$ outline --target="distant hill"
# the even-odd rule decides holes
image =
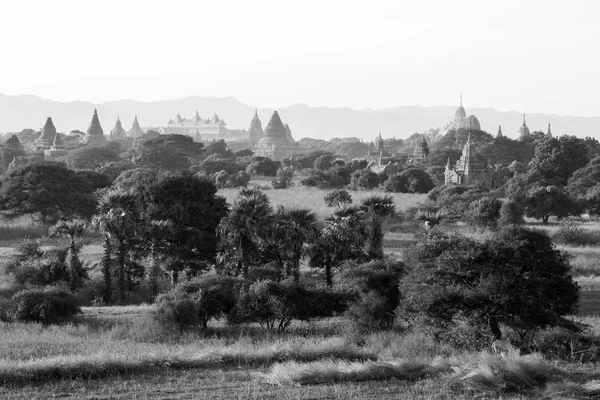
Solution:
[[[94,104],[87,102],[56,102],[31,95],[11,96],[0,94],[0,132],[19,131],[26,128],[39,129],[44,124],[46,117],[51,116],[58,130],[64,133],[76,129],[86,131],[92,116],[93,109],[97,108],[104,131],[108,134],[119,114],[125,130],[129,129],[136,113],[142,127],[163,126],[178,112],[185,117],[192,117],[197,109],[203,119],[216,113],[225,120],[230,129],[247,129],[254,114],[254,108],[230,97],[224,98],[194,96],[175,100],[144,102],[125,100]],[[284,122],[290,125],[294,138],[310,137],[324,139],[355,136],[369,140],[381,132],[384,138],[389,137],[405,138],[416,132],[445,126],[453,117],[456,106],[424,107],[420,106],[400,107],[376,110],[355,110],[348,108],[310,107],[302,103],[277,110]],[[546,131],[548,122],[552,122],[552,130],[555,135],[572,134],[581,137],[590,136],[600,138],[600,117],[576,117],[542,114],[527,114],[527,123],[531,131],[539,130]],[[502,112],[489,108],[467,108],[467,115],[477,115],[483,129],[495,135],[500,124],[505,135],[514,138],[519,127],[522,123],[522,115],[517,112]],[[259,116],[265,127],[274,109],[258,109]]]

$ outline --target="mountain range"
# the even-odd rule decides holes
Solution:
[[[97,104],[82,101],[60,102],[45,99],[32,95],[13,96],[0,94],[0,133],[15,132],[28,128],[38,130],[50,116],[59,132],[68,132],[76,129],[85,131],[89,125],[94,109],[98,109],[100,121],[106,134],[111,130],[118,115],[127,131],[136,114],[142,127],[154,127],[163,126],[178,113],[187,118],[191,118],[197,110],[203,119],[216,114],[226,122],[229,129],[248,129],[255,109],[231,97],[219,98],[208,96],[196,96],[173,100],[143,102],[131,100],[114,101]],[[414,133],[444,126],[453,119],[456,106],[407,106],[373,110],[369,109],[359,110],[344,108],[313,107],[302,104],[296,104],[277,110],[284,123],[288,123],[296,140],[305,137],[328,139],[336,137],[356,137],[368,140],[376,137],[380,131],[383,137],[405,138]],[[570,134],[580,137],[590,136],[600,138],[600,117],[576,117],[537,113],[526,115],[526,122],[532,132],[538,130],[546,132],[550,121],[554,135]],[[515,111],[502,112],[491,108],[466,108],[467,114],[477,116],[483,130],[495,135],[500,124],[505,136],[516,138],[517,132],[523,121],[523,115]],[[257,113],[265,127],[274,109],[260,108]]]

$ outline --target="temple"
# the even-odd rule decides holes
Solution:
[[[478,184],[484,186],[489,189],[495,189],[501,186],[504,180],[503,175],[499,170],[499,166],[494,167],[477,157],[474,145],[471,140],[470,133],[462,151],[462,154],[453,169],[449,158],[445,170],[445,185],[458,184],[456,185],[470,186]]]
[[[463,108],[463,104],[462,93],[460,96],[460,104],[455,112],[454,119],[444,127],[441,129],[440,134],[443,135],[447,134],[449,131],[453,130],[455,131],[461,129],[477,130],[481,130],[481,126],[479,121],[476,116],[472,115],[468,116],[464,107]]]
[[[228,130],[227,130],[225,121],[219,118],[216,113],[212,118],[202,119],[196,110],[195,116],[189,119],[183,118],[179,113],[172,119],[168,123],[166,127],[161,128],[160,133],[163,134],[181,134],[194,137],[197,140],[201,140],[206,141],[222,139],[227,135]]]
[[[83,139],[83,143],[89,146],[102,146],[107,144],[107,140],[104,134],[98,118],[97,110],[95,109],[90,125]]]
[[[55,127],[52,121],[51,117],[48,117],[45,124],[41,130],[41,134],[33,143],[37,151],[46,150],[51,148],[53,144],[57,132]]]
[[[68,155],[70,153],[64,147],[62,139],[60,133],[56,132],[52,147],[49,149],[44,151],[44,160],[52,160],[57,158]]]
[[[255,155],[270,158],[274,160],[279,161],[299,151],[297,144],[289,140],[288,133],[277,112],[275,110],[264,131],[264,136],[259,140],[254,149]]]
[[[141,128],[137,118],[137,115],[135,115],[134,121],[133,121],[131,129],[126,133],[127,137],[134,138],[134,139],[139,138],[145,135],[145,133]]]
[[[501,125],[499,125],[498,130],[496,136],[497,140],[499,138],[503,138],[504,136],[502,132]]]
[[[517,133],[518,133],[518,140],[523,140],[532,136],[529,129],[526,123],[525,117],[525,113],[523,116],[523,123],[520,127]]]
[[[550,138],[554,137],[553,136],[551,130],[551,125],[552,124],[548,123],[548,129],[546,134],[545,137]]]
[[[255,115],[250,124],[249,131],[248,129],[249,135],[249,139],[252,146],[256,145],[259,141],[264,135],[264,130],[263,132],[262,124],[258,116],[257,109],[255,109]]]
[[[423,134],[420,141],[418,141],[416,145],[412,156],[412,160],[417,161],[425,161],[429,155],[429,151],[427,143],[425,137],[425,135]]]
[[[120,140],[125,139],[126,135],[126,132],[122,126],[121,122],[119,117],[118,117],[115,123],[114,127],[110,132],[109,136],[109,140]]]

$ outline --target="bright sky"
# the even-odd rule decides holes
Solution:
[[[157,100],[197,95],[231,96],[253,107],[281,107],[297,103],[332,107],[345,106],[358,109],[416,105],[456,105],[461,91],[467,108],[484,107],[525,112],[540,112],[599,117],[600,69],[600,22],[600,1],[594,0],[295,0],[212,0],[208,1],[160,0],[0,0],[0,94],[32,94],[58,101],[82,100],[97,102],[122,99]]]

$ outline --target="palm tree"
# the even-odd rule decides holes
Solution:
[[[272,235],[276,247],[286,265],[284,269],[286,277],[293,276],[295,281],[299,282],[300,261],[303,253],[304,245],[310,242],[317,236],[316,220],[316,215],[310,209],[292,208],[287,208],[280,206],[275,215]]]
[[[436,226],[445,218],[445,214],[440,211],[435,211],[429,210],[423,211],[419,209],[415,215],[414,218],[415,221],[423,221],[425,229],[430,230]]]
[[[107,192],[100,200],[97,212],[97,217],[94,221],[94,225],[105,237],[105,255],[111,255],[108,251],[112,246],[111,239],[115,241],[117,261],[117,285],[119,296],[119,301],[122,305],[125,301],[125,280],[126,258],[130,240],[135,237],[138,232],[142,222],[139,213],[138,194],[134,189],[128,190],[117,189]],[[110,272],[110,263],[104,264],[105,270],[105,278]],[[107,258],[104,261],[108,262]]]
[[[112,221],[104,216],[96,215],[93,218],[89,226],[90,231],[93,233],[99,233],[103,235],[104,239],[104,247],[103,256],[101,261],[103,278],[105,285],[103,299],[103,304],[107,305],[111,304],[112,298],[112,253],[112,232],[117,230]]]
[[[217,229],[221,242],[217,260],[230,272],[247,277],[250,266],[260,258],[260,248],[264,244],[272,216],[272,210],[268,197],[261,190],[245,189],[238,193],[233,201],[228,215],[222,218]]]
[[[361,208],[366,212],[368,219],[368,227],[369,231],[368,238],[368,245],[367,252],[374,258],[383,258],[383,237],[384,237],[382,225],[386,218],[395,214],[395,210],[393,198],[390,196],[373,195],[364,199],[361,204]]]
[[[169,251],[169,239],[171,239],[174,233],[173,223],[168,220],[152,220],[146,225],[144,235],[149,243],[149,249],[151,264],[148,274],[152,289],[153,296],[156,296],[158,292],[158,278],[162,272],[159,262],[162,254],[163,256]]]
[[[62,220],[56,223],[50,230],[50,236],[65,236],[69,238],[69,259],[68,263],[69,269],[69,287],[71,292],[75,292],[81,285],[82,281],[86,274],[81,261],[79,258],[79,253],[81,249],[81,244],[76,242],[76,237],[82,235],[86,228],[87,222],[79,219],[71,220],[70,221]]]
[[[364,256],[363,247],[367,233],[365,228],[364,213],[358,206],[346,206],[335,211],[331,216],[326,219],[325,224],[309,248],[310,259],[309,263],[312,268],[324,268],[326,284],[331,288],[333,285],[333,269],[338,266],[344,261],[350,259],[356,259]]]

